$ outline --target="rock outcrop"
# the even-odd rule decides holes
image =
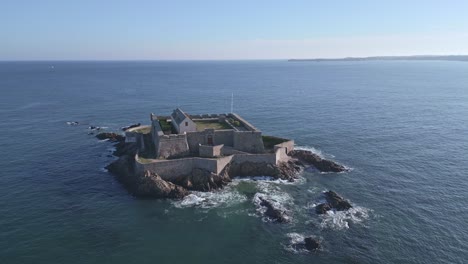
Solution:
[[[305,237],[303,240],[296,243],[292,244],[292,248],[296,249],[294,250],[299,250],[316,251],[320,246],[320,242],[317,240],[311,237]]]
[[[246,162],[238,163],[233,163],[229,164],[227,168],[227,172],[230,177],[234,177],[238,176],[240,177],[263,176],[272,176],[272,177],[290,181],[294,181],[298,176],[299,171],[300,173],[301,167],[297,162],[293,161],[282,162],[277,165],[272,164],[268,163],[262,163],[250,162]]]
[[[222,173],[218,175],[213,173],[206,170],[201,169],[197,168],[198,169],[194,169],[190,175],[186,175],[180,176],[174,181],[174,183],[180,185],[189,190],[202,191],[208,191],[215,190],[221,188],[231,181],[230,177],[226,174]]]
[[[310,151],[304,150],[293,150],[288,154],[292,157],[297,159],[306,164],[310,164],[312,165],[320,171],[323,172],[340,172],[347,171],[346,167],[337,163],[333,161],[324,159],[318,155]]]
[[[125,137],[121,135],[114,133],[107,132],[103,132],[96,135],[96,138],[103,140],[107,139],[112,142],[123,142],[125,141]]]
[[[304,244],[306,249],[310,251],[312,251],[316,250],[320,247],[320,243],[318,241],[311,237],[306,237],[304,240]]]
[[[135,174],[133,171],[135,162],[132,156],[124,155],[106,167],[109,171],[114,174],[119,181],[125,186],[128,191],[137,197],[148,198],[182,198],[188,194],[188,191],[184,188],[173,183],[164,180],[158,175],[147,171],[143,174]]]
[[[323,203],[316,206],[316,213],[319,214],[323,214],[330,210],[334,209],[338,211],[344,211],[349,209],[353,206],[346,200],[335,192],[333,191],[328,191],[323,193],[325,197],[327,203]]]
[[[287,214],[286,210],[282,209],[277,206],[271,201],[261,196],[257,196],[260,201],[260,206],[266,207],[266,211],[264,213],[265,216],[273,221],[281,223],[288,222],[290,218]]]

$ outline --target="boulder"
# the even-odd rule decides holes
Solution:
[[[125,141],[125,137],[121,135],[114,133],[107,132],[103,132],[96,135],[96,138],[103,140],[107,139],[112,142],[123,142]]]
[[[132,194],[137,197],[150,198],[182,198],[188,194],[188,191],[184,188],[168,181],[163,180],[159,175],[146,171],[142,174],[136,174],[133,172],[134,168],[134,160],[132,156],[124,155],[106,167],[109,171],[114,174],[119,182]]]
[[[333,161],[324,159],[318,155],[310,151],[304,150],[294,150],[289,153],[289,155],[307,164],[311,164],[312,165],[320,171],[323,172],[340,172],[347,171],[347,168]]]
[[[178,177],[174,182],[175,183],[180,185],[190,190],[203,191],[209,191],[221,188],[232,180],[227,175],[222,173],[218,175],[203,169],[195,168],[191,174]]]
[[[276,206],[270,201],[260,196],[259,195],[260,205],[261,206],[266,207],[266,210],[264,214],[265,216],[274,221],[282,223],[287,222],[289,222],[289,218],[285,210],[281,209]]]
[[[343,211],[352,208],[352,205],[346,200],[340,196],[335,192],[330,190],[330,191],[324,193],[325,196],[327,201],[330,205],[330,206],[338,211]]]
[[[320,246],[319,241],[318,241],[311,237],[306,237],[304,240],[305,248],[310,251],[312,251],[317,250]]]
[[[325,203],[321,203],[323,204],[320,204],[315,207],[317,215],[318,214],[324,214],[328,211],[332,209],[333,208],[329,205],[331,204]]]
[[[160,176],[152,172],[146,171],[142,176],[138,177],[138,181],[134,194],[139,197],[162,198],[182,198],[187,195],[188,195],[188,191],[186,189],[171,182],[163,180]]]
[[[317,214],[323,214],[330,210],[334,209],[338,211],[344,211],[349,209],[353,206],[346,200],[333,191],[328,191],[323,193],[325,197],[326,201],[326,203],[324,203],[317,205],[315,209]]]
[[[277,172],[276,174],[278,178],[292,182],[298,177],[298,173],[300,172],[302,167],[299,165],[297,161],[293,161],[291,160],[289,161],[280,163],[276,166]]]

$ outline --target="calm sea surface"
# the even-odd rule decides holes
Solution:
[[[233,62],[0,62],[0,147],[0,263],[467,263],[468,256],[468,62],[332,62],[240,61]],[[311,149],[352,168],[351,172],[339,174],[321,174],[315,171],[305,171],[298,183],[290,184],[266,180],[250,181],[236,180],[222,191],[211,193],[197,193],[181,201],[141,200],[133,198],[104,168],[113,158],[107,156],[113,147],[107,142],[100,142],[88,133],[88,125],[107,127],[110,132],[135,122],[149,123],[149,113],[168,114],[178,106],[190,113],[221,113],[230,111],[231,93],[234,93],[234,110],[267,134],[293,138],[298,146]],[[286,224],[276,224],[263,220],[252,200],[256,193],[267,193],[291,211],[293,222]],[[335,190],[353,203],[354,210],[325,216],[316,215],[313,208],[323,190]],[[322,250],[311,254],[291,250],[291,242],[310,235],[322,241]],[[79,121],[79,126],[68,126],[66,121]]]

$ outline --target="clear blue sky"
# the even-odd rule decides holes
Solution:
[[[445,0],[433,1],[403,0],[375,1],[344,0],[316,1],[309,0],[299,1],[248,1],[238,0],[234,1],[196,0],[179,1],[137,0],[132,1],[116,0],[0,0],[0,60],[113,59],[269,59],[389,55],[434,54],[468,54],[468,1]]]

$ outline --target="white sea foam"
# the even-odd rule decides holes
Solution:
[[[302,184],[306,182],[306,180],[304,177],[300,176],[292,182],[287,180],[279,179],[275,179],[274,177],[268,176],[255,176],[251,177],[234,177],[232,183],[239,182],[253,182],[258,184],[262,184],[266,183],[284,185],[298,185]]]
[[[321,240],[312,235],[307,235],[294,232],[290,233],[285,234],[289,239],[289,243],[284,245],[285,250],[295,253],[311,253],[304,247],[306,246],[296,246],[299,245],[304,244],[304,239],[307,237],[312,237],[319,240]]]
[[[350,223],[354,224],[358,224],[362,223],[369,218],[370,210],[366,208],[357,206],[353,207],[346,211],[339,211],[331,210],[321,216],[322,220],[320,224],[321,228],[328,228],[337,230],[348,229]]]
[[[247,197],[239,192],[232,187],[234,186],[230,184],[223,189],[210,192],[197,192],[195,191],[190,194],[182,199],[183,200],[173,201],[174,206],[178,208],[191,207],[198,207],[207,209],[217,207],[227,207],[247,201]]]
[[[320,150],[310,146],[300,146],[296,145],[294,148],[298,150],[304,150],[309,151],[313,153],[318,155],[323,158],[328,157],[333,158],[334,156],[329,154],[325,154]]]
[[[256,212],[257,212],[256,216],[262,217],[262,221],[272,221],[263,215],[266,211],[266,207],[261,205],[261,198],[265,199],[272,203],[274,207],[286,212],[290,212],[290,208],[294,207],[294,201],[292,197],[288,193],[281,191],[280,186],[274,182],[264,181],[260,181],[256,183],[258,191],[254,196],[252,200],[256,207]]]

